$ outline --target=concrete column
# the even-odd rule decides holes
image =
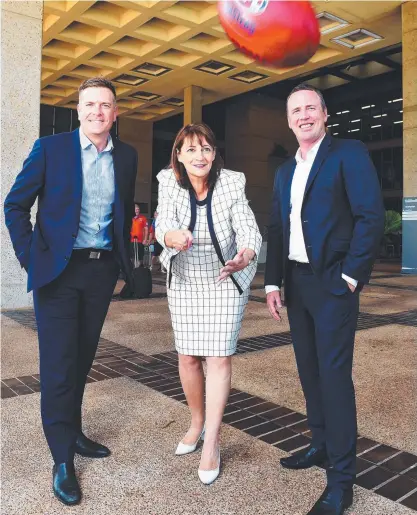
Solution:
[[[20,267],[12,247],[4,221],[3,205],[5,197],[12,185],[35,141],[39,137],[40,115],[40,96],[43,1],[26,2],[3,0],[1,4],[1,134],[1,153],[0,157],[1,177],[1,304],[2,308],[26,307],[32,304],[32,296],[26,293],[27,275]]]
[[[152,180],[152,161],[153,139],[153,123],[136,120],[130,118],[120,117],[118,129],[120,140],[133,146],[138,151],[138,167],[135,191],[135,201],[139,203],[148,203],[148,213],[142,213],[150,217],[154,214],[150,212],[151,208]]]
[[[246,193],[256,217],[261,231],[265,232],[265,228],[269,223],[273,184],[276,169],[285,160],[285,156],[294,155],[297,148],[297,143],[293,134],[288,127],[285,102],[270,98],[253,95],[246,95],[226,108],[226,132],[225,137],[226,167],[246,174]]]
[[[403,153],[404,157],[403,170],[403,229],[402,260],[402,273],[417,274],[417,89],[416,85],[417,81],[417,2],[407,2],[402,5],[402,34],[403,56]]]
[[[185,88],[184,91],[184,125],[195,123],[202,123],[202,88],[193,85]]]

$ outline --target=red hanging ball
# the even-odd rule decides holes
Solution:
[[[250,1],[238,0],[224,0],[217,2],[220,21],[230,40],[244,53],[262,63],[275,66],[280,68],[297,66],[305,63],[316,53],[320,40],[319,24],[310,1],[254,0]]]

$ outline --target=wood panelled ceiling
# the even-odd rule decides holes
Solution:
[[[398,44],[401,40],[401,1],[321,1],[313,2],[320,23],[322,35],[319,50],[307,64],[295,68],[279,69],[261,65],[237,51],[227,38],[219,22],[215,1],[120,1],[62,0],[44,2],[41,104],[75,108],[78,96],[77,89],[81,81],[90,77],[101,75],[112,80],[116,86],[120,115],[142,120],[154,121],[183,111],[183,89],[193,84],[203,88],[203,103],[207,104],[290,78],[352,59],[371,51]],[[366,74],[380,73],[384,63],[379,62],[373,67],[353,67],[343,72],[344,76],[331,75],[331,81],[347,82]]]

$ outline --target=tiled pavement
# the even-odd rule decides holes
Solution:
[[[235,388],[231,392],[223,422],[285,452],[292,452],[309,444],[310,436],[305,415]],[[89,375],[88,382],[94,382],[121,377],[127,377],[182,403],[186,402],[179,379],[177,367],[177,354],[173,352],[166,352],[150,355],[146,355],[114,342],[102,338],[93,367]],[[356,483],[360,486],[417,511],[417,456],[371,439],[359,436],[357,448],[357,460],[358,474]],[[359,315],[358,330],[362,330],[394,324],[417,327],[417,309],[407,311],[380,315],[363,312]],[[288,330],[280,333],[270,334],[240,339],[238,347],[238,354],[263,351],[272,348],[291,344],[291,336]],[[3,379],[1,385],[1,397],[5,399],[40,392],[39,374]],[[26,327],[36,330],[36,324],[32,310],[13,310],[2,312],[5,316]],[[252,295],[251,300],[264,302],[263,298]],[[164,293],[157,293],[155,298],[162,297]],[[389,278],[396,278],[397,274],[392,274]],[[377,279],[388,279],[388,275]],[[406,289],[410,290],[410,286],[402,285]]]
[[[305,415],[242,391],[232,388],[226,410],[223,422],[286,452],[292,452],[309,445],[310,436]],[[357,448],[357,459],[358,475],[356,484],[417,511],[417,456],[367,438],[359,437]],[[90,373],[88,383],[125,376],[180,402],[186,403],[179,378],[177,364],[177,353],[171,352],[148,356],[107,340],[101,339],[95,362]],[[33,393],[39,391],[39,375],[7,379],[2,380],[2,398],[6,398]]]

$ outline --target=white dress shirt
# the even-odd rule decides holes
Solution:
[[[301,211],[306,185],[311,169],[320,146],[324,138],[324,135],[307,153],[305,159],[302,158],[300,148],[298,149],[295,157],[296,161],[296,166],[291,187],[290,201],[291,205],[290,220],[289,260],[305,263],[309,262],[306,249],[302,227]],[[266,285],[265,290],[267,294],[280,289],[277,285]],[[343,274],[341,277],[354,286],[357,287],[357,281]]]

